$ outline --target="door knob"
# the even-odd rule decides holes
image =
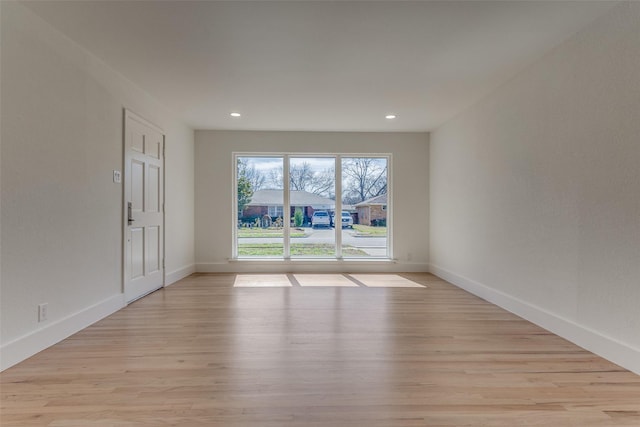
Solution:
[[[127,202],[127,213],[128,219],[127,217],[128,222],[128,225],[130,225],[135,221],[132,217],[132,202]]]

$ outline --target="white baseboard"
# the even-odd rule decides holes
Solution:
[[[107,299],[45,326],[7,343],[0,347],[0,371],[4,370],[61,341],[79,331],[119,310],[125,306],[124,294],[118,294]]]
[[[306,272],[323,273],[366,273],[370,272],[379,273],[428,272],[428,263],[407,263],[389,260],[373,260],[369,259],[357,260],[305,260],[301,259],[293,260],[275,260],[231,260],[227,262],[201,263],[196,263],[196,272],[201,273],[298,273]]]
[[[168,286],[196,272],[196,264],[191,264],[181,268],[165,274],[165,286]]]
[[[473,280],[440,267],[430,264],[429,272],[471,293],[521,317],[553,333],[628,370],[640,375],[640,350],[624,343],[550,312],[544,309]]]

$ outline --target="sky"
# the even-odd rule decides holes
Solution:
[[[254,166],[258,170],[262,172],[267,172],[271,170],[277,170],[283,166],[283,161],[282,157],[243,156],[241,158],[248,160],[249,167]],[[291,157],[292,164],[301,164],[304,162],[311,164],[313,170],[318,172],[323,171],[333,166],[333,157],[323,157],[315,156],[313,157]],[[380,165],[384,166],[386,159],[380,159]]]

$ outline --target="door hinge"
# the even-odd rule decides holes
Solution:
[[[162,267],[164,270],[165,266],[165,261],[163,258],[162,263]]]

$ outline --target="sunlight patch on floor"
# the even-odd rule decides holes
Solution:
[[[353,274],[352,277],[368,287],[426,287],[396,274]]]
[[[420,287],[424,288],[427,286],[422,285],[396,274],[298,274],[292,275],[291,279],[285,274],[237,274],[235,280],[234,287],[290,287],[294,286],[309,287],[372,287],[379,288],[392,287],[396,288],[401,287]]]
[[[234,287],[291,287],[292,285],[286,274],[237,274],[234,284]]]
[[[341,274],[295,274],[294,277],[302,287],[316,287],[320,286],[335,287],[358,287],[358,285]]]

